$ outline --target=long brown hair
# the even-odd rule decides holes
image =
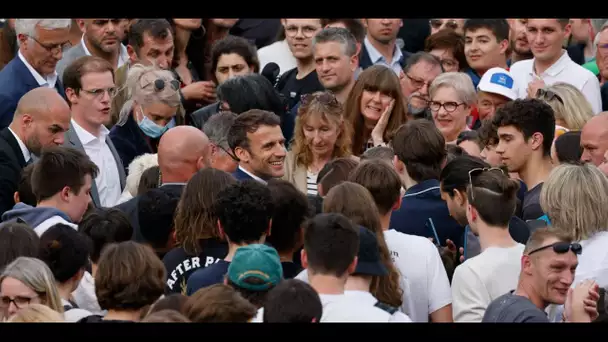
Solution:
[[[393,70],[382,65],[375,65],[366,69],[360,74],[351,91],[346,101],[344,114],[346,119],[350,124],[353,132],[352,151],[357,156],[364,152],[364,145],[372,131],[365,127],[363,117],[361,113],[361,99],[362,95],[365,90],[372,92],[379,91],[391,97],[396,101],[383,136],[385,142],[390,141],[395,131],[403,124],[407,121],[407,101],[402,93],[398,77]]]
[[[346,157],[351,155],[351,138],[350,125],[345,123],[342,106],[337,100],[334,95],[326,91],[323,92],[316,92],[307,96],[308,101],[302,101],[298,110],[298,114],[295,123],[294,135],[292,149],[298,164],[308,166],[312,161],[312,153],[307,143],[304,135],[303,126],[310,117],[314,115],[319,115],[323,121],[336,125],[340,131],[336,141],[332,155],[333,158],[337,158]]]
[[[380,220],[380,215],[371,194],[362,185],[347,181],[332,188],[324,199],[323,204],[323,213],[341,213],[347,217],[356,224],[360,225],[370,230],[376,235],[382,261],[389,273],[384,276],[373,276],[370,292],[381,302],[396,307],[400,307],[403,302],[403,292],[400,286],[401,275],[394,265],[391,258],[384,236]]]
[[[213,216],[211,208],[214,200],[220,191],[232,184],[237,183],[233,176],[226,172],[212,168],[206,168],[197,172],[189,181],[184,189],[177,207],[174,222],[176,245],[183,248],[186,253],[190,255],[197,255],[202,252],[199,244],[199,240],[215,238],[219,238],[219,234],[216,223],[218,219]]]

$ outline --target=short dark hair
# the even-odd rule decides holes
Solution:
[[[17,192],[19,197],[19,201],[23,203],[27,204],[31,206],[36,206],[37,202],[36,196],[34,195],[31,182],[34,164],[30,164],[23,168],[21,172],[20,179],[17,188]]]
[[[426,38],[424,50],[426,53],[436,49],[442,49],[450,50],[459,64],[459,69],[462,70],[466,69],[468,65],[464,51],[465,39],[461,34],[452,30],[441,30]]]
[[[231,322],[246,323],[256,316],[257,308],[230,286],[221,283],[209,286],[198,290],[187,299],[184,309],[185,314],[192,322],[203,323],[212,323]]]
[[[392,162],[393,158],[394,158],[395,154],[392,148],[387,146],[376,146],[366,150],[360,157],[360,161],[371,160],[383,160],[388,162]]]
[[[358,43],[362,43],[364,41],[366,33],[366,29],[360,19],[337,19],[334,18],[330,19],[321,19],[321,26],[324,27],[331,24],[336,23],[342,23],[347,29],[354,37]]]
[[[165,19],[139,19],[131,25],[128,34],[128,44],[138,53],[140,48],[144,45],[144,35],[147,34],[156,39],[164,39],[173,34],[171,24]]]
[[[100,257],[95,278],[95,291],[100,307],[105,310],[138,310],[157,301],[164,292],[166,272],[164,265],[151,248],[132,241],[109,244],[103,251]]]
[[[498,143],[498,138],[497,129],[493,123],[491,119],[486,119],[481,122],[481,127],[477,130],[480,142],[484,147],[489,146],[496,146]]]
[[[79,232],[89,237],[92,242],[91,260],[94,264],[98,262],[102,250],[107,244],[119,242],[128,241],[133,237],[133,228],[127,216],[121,210],[114,208],[98,208],[86,215],[79,224]]]
[[[372,161],[365,161],[360,164],[351,174],[349,178],[350,181],[361,185],[369,191],[381,215],[385,215],[390,212],[399,199],[401,195],[402,182],[400,177],[393,167],[387,163]]]
[[[17,222],[7,222],[0,224],[0,274],[4,268],[19,257],[29,257],[38,258],[39,254],[39,237],[31,227],[26,224]]]
[[[399,160],[405,164],[408,174],[414,181],[419,182],[431,179],[438,179],[446,156],[445,138],[433,123],[427,120],[413,120],[408,122],[397,130],[391,144]]]
[[[81,269],[85,269],[88,263],[91,247],[91,243],[87,236],[81,234],[71,226],[59,223],[51,227],[42,234],[40,238],[40,252],[39,259],[45,262],[52,272],[57,282],[64,283],[76,275]]]
[[[149,190],[159,187],[160,175],[160,168],[157,164],[148,168],[142,172],[138,186],[137,191],[137,195],[142,194]]]
[[[237,116],[235,121],[229,131],[228,138],[228,144],[233,151],[236,147],[240,147],[244,149],[250,149],[249,140],[247,134],[250,133],[254,133],[258,130],[260,126],[268,126],[275,127],[281,125],[280,117],[273,113],[268,111],[256,109],[252,109]]]
[[[93,182],[99,171],[97,167],[84,152],[73,148],[56,146],[44,149],[39,159],[35,164],[32,174],[32,189],[37,198],[37,202],[50,198],[61,191],[65,187],[69,187],[74,194],[78,194],[85,183],[85,176],[90,175]]]
[[[257,73],[240,75],[228,79],[217,87],[217,100],[228,103],[230,111],[238,115],[242,114],[253,109],[271,112],[283,118],[287,111],[286,104],[282,96],[274,86],[269,79],[262,75]]]
[[[562,29],[563,28],[570,23],[570,19],[568,18],[557,18],[556,20],[562,25]]]
[[[272,218],[272,234],[265,240],[272,245],[279,253],[286,252],[291,252],[299,246],[295,245],[300,242],[300,235],[305,221],[312,216],[312,209],[305,194],[301,192],[291,183],[284,180],[273,179],[268,182],[268,187],[271,193],[274,205],[274,212]]]
[[[62,78],[64,89],[72,88],[77,95],[82,88],[82,77],[89,73],[99,73],[110,72],[114,81],[115,77],[113,66],[106,60],[100,57],[85,55],[71,62],[65,69]]]
[[[479,171],[471,176],[471,183],[467,193],[468,203],[477,210],[481,219],[491,226],[508,228],[508,224],[515,212],[517,204],[517,194],[520,185],[518,181],[510,179],[508,175],[504,170],[500,171],[496,170],[490,170],[486,171]]]
[[[309,323],[313,322],[317,323],[321,320],[323,308],[318,293],[308,284],[300,280],[294,279],[282,280],[274,289],[269,292],[264,306],[263,323]]]
[[[555,141],[555,150],[557,158],[560,163],[575,163],[580,161],[583,151],[583,149],[580,144],[581,136],[581,131],[569,131],[559,136]]]
[[[420,51],[413,54],[407,58],[405,65],[403,69],[407,73],[410,69],[412,67],[420,62],[425,62],[433,66],[439,67],[443,73],[444,70],[440,60],[435,56],[427,52]]]
[[[453,160],[448,162],[442,170],[439,179],[441,186],[441,191],[447,193],[450,197],[454,197],[454,189],[464,193],[469,185],[469,171],[478,168],[487,168],[491,166],[480,158],[467,155],[456,156]]]
[[[472,130],[467,130],[469,131],[464,131],[458,134],[456,142],[456,145],[460,145],[461,143],[466,141],[470,141],[474,143],[482,150],[484,146],[481,142],[478,131]]]
[[[533,134],[538,133],[542,134],[543,138],[543,155],[549,156],[555,133],[555,118],[553,109],[546,102],[536,99],[519,99],[509,102],[497,110],[492,120],[493,125],[497,128],[508,126],[513,126],[522,133],[526,142]]]
[[[188,297],[180,293],[173,293],[166,296],[152,304],[147,314],[149,315],[153,313],[165,310],[173,310],[182,313],[184,308],[185,302],[187,301]]]
[[[324,195],[328,193],[333,187],[347,180],[350,174],[357,166],[360,163],[351,157],[343,157],[331,160],[325,164],[323,168],[319,172],[317,178],[317,184],[321,185]]]
[[[249,243],[259,241],[269,228],[274,209],[273,201],[271,193],[267,186],[253,180],[246,180],[232,184],[220,191],[213,205],[213,210],[221,225],[225,234],[231,243]]]
[[[213,81],[217,84],[218,82],[215,76],[215,73],[220,57],[227,54],[236,54],[242,57],[247,65],[251,68],[253,73],[258,73],[260,68],[259,58],[258,57],[256,47],[244,38],[231,35],[226,36],[226,37],[214,42],[211,51],[211,76]]]
[[[487,19],[473,18],[471,19],[467,19],[464,24],[463,30],[466,34],[467,31],[474,31],[483,28],[490,30],[495,36],[498,42],[509,39],[510,26],[506,19]]]
[[[461,147],[457,145],[451,144],[447,144],[446,147],[447,154],[446,159],[446,163],[449,162],[455,158],[459,156],[468,155],[468,153]]]
[[[161,188],[152,189],[138,196],[139,197],[137,205],[138,209],[138,220],[141,234],[145,241],[150,244],[153,248],[161,248],[166,246],[172,232],[174,216],[179,200],[179,195],[174,194]]]
[[[339,277],[343,277],[354,260],[358,253],[359,245],[359,231],[351,221],[345,216],[339,213],[323,213],[316,216],[307,222],[304,231],[304,249],[306,252],[309,272]]]

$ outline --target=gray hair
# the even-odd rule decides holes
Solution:
[[[123,125],[126,121],[133,107],[133,102],[144,105],[161,102],[171,107],[177,107],[179,112],[182,112],[181,99],[180,93],[170,85],[170,82],[177,79],[171,71],[160,69],[154,66],[145,66],[141,64],[136,64],[129,69],[126,81],[124,87],[127,91],[127,100],[124,104],[120,112],[117,125]],[[165,87],[159,91],[155,90],[154,82],[159,79],[165,80]]]
[[[319,43],[323,43],[334,42],[339,43],[342,47],[343,52],[348,56],[351,57],[355,55],[357,51],[357,42],[353,34],[348,30],[344,28],[336,27],[329,27],[323,29],[315,35],[312,42],[313,48]]]
[[[597,32],[593,43],[594,53],[597,51],[597,46],[598,46],[601,33],[605,30],[608,29],[608,21],[604,20],[606,19],[600,19],[605,21],[604,22],[599,29],[596,30],[596,33]],[[599,20],[597,19],[594,19],[591,21],[595,20]]]
[[[435,56],[427,52],[421,51],[413,54],[408,58],[405,65],[403,69],[407,73],[410,69],[412,67],[420,62],[425,62],[435,67],[439,67],[443,73],[444,70],[440,60]]]
[[[71,27],[72,19],[16,19],[15,24],[15,31],[17,35],[22,34],[26,35],[30,37],[37,38],[36,31],[36,26],[46,30],[63,29],[70,29]]]
[[[460,72],[448,72],[439,75],[432,83],[429,90],[430,97],[433,98],[438,89],[442,87],[451,87],[457,94],[459,100],[470,106],[476,102],[477,95],[471,79],[467,74]]]
[[[237,114],[230,112],[222,112],[211,116],[205,123],[202,128],[203,132],[207,135],[211,143],[220,147],[221,148],[229,151],[230,149],[227,138],[230,129],[236,120]]]

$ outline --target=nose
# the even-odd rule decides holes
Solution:
[[[419,88],[419,92],[420,94],[425,96],[425,98],[428,94],[428,83],[424,83],[420,89]]]
[[[592,161],[591,160],[591,156],[588,150],[589,149],[584,148],[581,157],[581,161],[586,162]]]
[[[331,68],[330,69],[330,64],[325,60],[324,59],[321,66],[321,70],[325,72],[329,71]]]
[[[499,140],[499,141],[495,149],[495,151],[496,153],[501,155],[505,152],[504,143]]]
[[[107,25],[106,30],[108,32],[115,32],[117,27],[117,25],[116,25],[110,20]]]
[[[64,143],[64,133],[58,133],[53,141],[56,145],[63,145]]]
[[[277,144],[277,148],[275,150],[274,155],[280,157],[284,157],[286,154],[286,149],[284,145]]]
[[[11,316],[17,312],[19,310],[13,302],[11,302],[8,307],[7,310],[7,318]]]
[[[376,102],[381,102],[381,93],[378,91],[376,91],[373,95],[372,99]]]

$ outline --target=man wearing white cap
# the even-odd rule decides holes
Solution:
[[[517,85],[514,80],[509,71],[505,69],[497,67],[495,67],[488,70],[481,79],[478,85],[478,99],[477,106],[480,120],[477,121],[480,127],[482,121],[486,119],[491,119],[497,109],[501,107],[508,102],[517,99],[517,94],[518,90]]]

